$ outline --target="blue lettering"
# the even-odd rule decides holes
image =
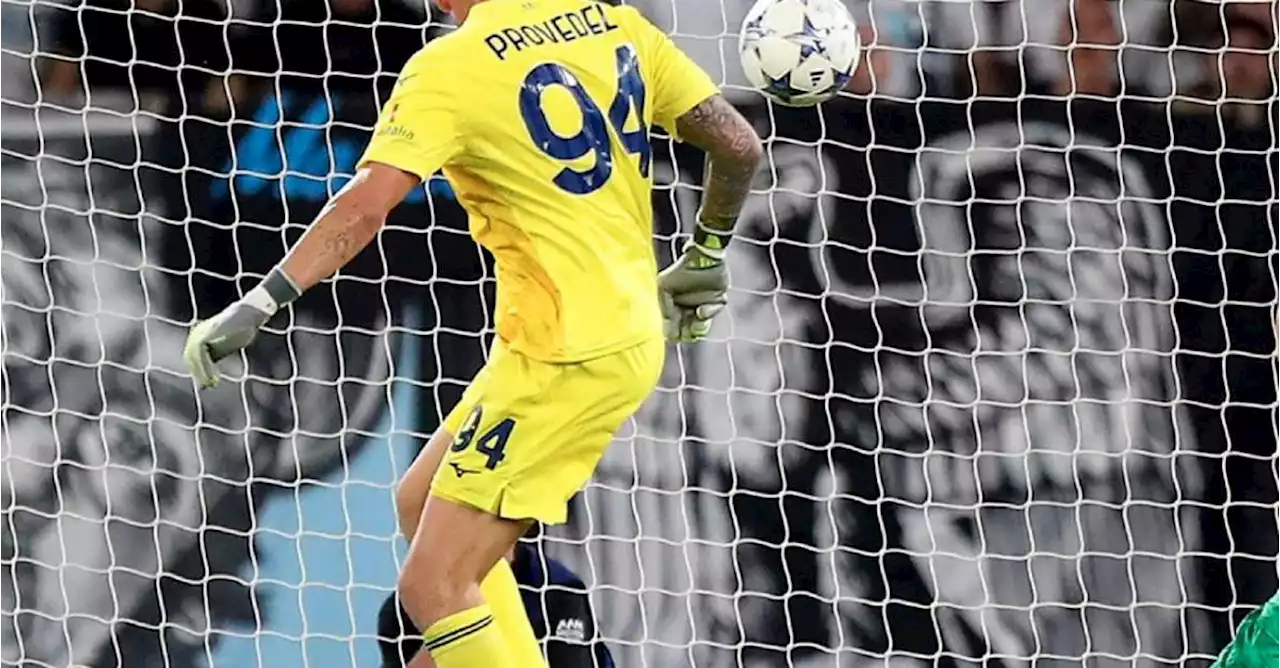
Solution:
[[[313,98],[299,120],[290,123],[281,131],[282,121],[293,107],[293,97],[287,91],[279,98],[272,96],[264,101],[254,116],[252,126],[240,136],[222,170],[227,176],[215,179],[209,192],[216,201],[230,199],[232,186],[237,194],[251,196],[262,194],[269,185],[275,185],[269,190],[274,199],[308,202],[324,201],[343,187],[352,177],[368,136],[330,138],[328,128],[334,115],[324,96]],[[426,203],[428,195],[453,199],[455,195],[449,183],[441,176],[434,176],[426,183],[414,188],[403,201],[412,204]],[[335,97],[334,109],[341,102]]]
[[[333,142],[334,171],[328,179],[328,191],[324,194],[325,198],[337,192],[350,181],[354,173],[354,168],[361,154],[361,148],[353,140],[347,139]],[[326,174],[329,166],[325,164]]]
[[[328,198],[327,181],[332,172],[324,129],[329,119],[329,106],[324,97],[317,97],[306,111],[296,127],[283,135],[284,176],[282,194],[291,200],[321,201]],[[281,189],[275,189],[277,199],[282,195]],[[335,165],[339,171],[344,171],[341,166]]]
[[[224,199],[230,196],[230,180],[234,180],[237,192],[248,195],[257,194],[266,184],[264,176],[279,174],[284,167],[276,144],[275,127],[280,123],[285,107],[289,104],[291,96],[286,92],[281,98],[271,97],[265,100],[253,118],[252,125],[235,145],[222,170],[229,177],[215,180],[211,193],[214,199]]]

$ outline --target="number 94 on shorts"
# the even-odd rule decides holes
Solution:
[[[550,525],[565,522],[568,501],[589,479],[617,430],[631,417],[656,387],[664,362],[665,344],[660,338],[591,360],[571,363],[547,363],[530,358],[499,343],[462,398],[446,418],[442,427],[455,436],[432,484],[432,494],[510,519],[534,519]]]

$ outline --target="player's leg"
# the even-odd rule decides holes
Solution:
[[[480,584],[481,595],[488,604],[513,656],[513,665],[521,668],[544,667],[545,662],[541,648],[533,629],[508,557],[504,555],[488,572]]]
[[[490,633],[492,612],[479,594],[479,581],[534,520],[553,525],[566,521],[568,500],[587,482],[614,434],[652,391],[660,374],[665,349],[661,341],[653,341],[622,352],[578,364],[551,364],[533,360],[513,351],[498,349],[488,362],[485,381],[475,383],[445,426],[457,434],[438,468],[398,588],[409,614],[425,628],[425,646],[439,667],[511,665],[511,657],[500,633]],[[467,411],[464,419],[455,419],[460,409]]]
[[[481,595],[491,608],[494,618],[512,653],[515,666],[539,666],[543,664],[542,652],[526,613],[517,583],[507,559],[500,559],[480,583]],[[432,482],[454,437],[446,428],[440,428],[431,438],[402,478],[396,490],[396,506],[400,529],[406,540],[413,541],[418,529]],[[464,416],[469,410],[465,397],[460,407]],[[485,382],[485,378],[478,378],[477,382]]]
[[[443,428],[436,431],[417,456],[397,485],[395,496],[396,509],[399,529],[406,540],[411,541],[416,533],[433,479],[453,438],[452,434]]]
[[[518,651],[517,665],[534,665],[543,659],[537,633],[532,627],[532,620],[519,589],[520,584],[512,554],[510,553],[502,560],[508,563],[506,568],[500,563],[490,570],[481,586],[481,595],[494,611],[494,618],[513,650]],[[383,658],[382,668],[405,668],[409,661],[418,655],[423,645],[422,631],[404,608],[397,593],[392,592],[384,600],[377,617],[378,644]],[[509,589],[511,596],[506,595],[505,583],[501,583],[503,571],[512,573],[514,577]],[[511,598],[518,599],[520,609],[510,609]],[[516,628],[511,628],[504,620],[514,620]],[[525,640],[521,627],[522,623],[529,635]],[[534,654],[527,654],[530,648]]]
[[[398,589],[403,605],[424,633],[424,647],[437,668],[460,668],[468,666],[491,666],[502,668],[516,665],[513,653],[480,590],[480,583],[527,529],[530,521],[504,518],[452,500],[442,498],[433,493],[429,497],[398,582]],[[415,666],[426,662],[415,658]]]

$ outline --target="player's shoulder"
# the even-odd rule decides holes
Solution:
[[[401,82],[422,75],[430,75],[429,79],[433,81],[447,80],[458,75],[462,69],[456,65],[460,62],[467,62],[458,59],[469,49],[468,41],[461,30],[454,30],[434,38],[410,57],[401,71]]]

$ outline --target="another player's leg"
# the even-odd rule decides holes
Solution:
[[[393,593],[385,598],[379,610],[377,620],[377,632],[379,648],[382,655],[381,668],[404,668],[421,648],[421,632],[416,628],[416,624],[400,604],[398,595]]]
[[[494,618],[493,610],[481,594],[480,584],[529,526],[529,520],[507,519],[433,494],[428,497],[423,515],[399,578],[398,589],[403,604],[418,627],[424,629],[424,648],[437,668],[461,668],[473,666],[507,667],[516,665],[514,655]],[[411,666],[425,665],[427,661],[415,658]]]
[[[541,650],[527,616],[520,593],[510,566],[506,559],[499,559],[480,584],[481,595],[491,608],[495,622],[501,631],[512,654],[513,665],[522,668],[544,665]],[[406,540],[413,541],[418,529],[432,482],[454,437],[446,429],[440,429],[430,439],[401,480],[396,492],[396,505],[400,529]]]

